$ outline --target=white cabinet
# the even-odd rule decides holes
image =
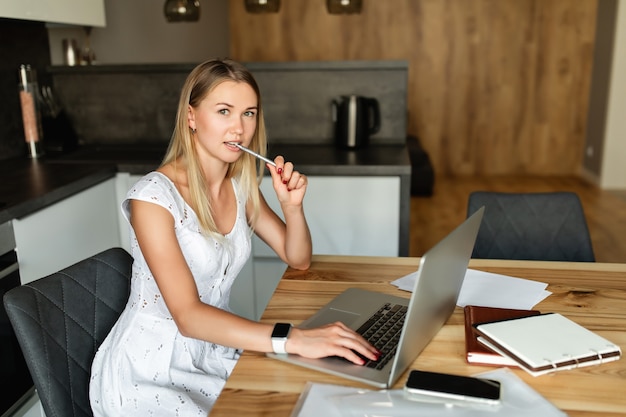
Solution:
[[[305,214],[311,232],[313,244],[313,253],[319,254],[376,256],[399,256],[400,206],[400,178],[393,176],[369,176],[365,177],[335,176],[310,176],[304,203]],[[261,189],[270,207],[282,217],[282,213],[270,180],[266,178],[261,184]],[[257,239],[255,243],[255,256],[271,256],[273,252],[264,243]]]
[[[130,226],[122,214],[121,208],[121,204],[126,197],[127,194],[130,189],[143,175],[131,175],[128,173],[117,173],[116,190],[116,201],[115,212],[118,217],[118,224],[120,240],[119,246],[123,248],[130,253]]]
[[[400,177],[387,176],[347,177],[325,177],[310,177],[305,198],[305,214],[311,231],[314,254],[379,256],[399,256],[400,203]],[[275,197],[270,204],[277,204]],[[271,187],[271,182],[262,185]]]
[[[230,308],[234,313],[251,320],[256,320],[260,317],[257,313],[256,300],[256,295],[257,291],[255,287],[253,257],[251,256],[242,269],[236,279],[231,290],[230,303]]]
[[[400,177],[392,176],[365,177],[335,176],[310,176],[304,203],[305,214],[311,232],[314,254],[381,256],[399,256],[400,205]],[[233,289],[231,307],[239,314],[252,319],[259,319],[285,270],[286,266],[264,242],[253,236],[252,256],[248,268],[240,274]],[[266,177],[261,184],[261,190],[271,208],[282,217],[282,213],[270,180]]]
[[[22,283],[30,282],[55,272],[99,252],[119,245],[120,240],[117,215],[115,209],[115,177],[22,218],[13,220],[13,226]]]
[[[400,204],[400,176],[310,176],[304,203],[306,217],[311,231],[314,254],[380,256],[399,256]],[[238,314],[253,320],[259,319],[285,270],[286,266],[268,246],[257,237],[253,236],[251,257],[236,280],[231,293],[231,308]],[[120,204],[129,188],[142,176],[119,173],[117,177],[115,213],[118,217],[120,246],[129,251],[129,226],[121,215]],[[266,177],[261,184],[261,190],[271,208],[282,217],[282,213],[270,180]]]
[[[13,220],[20,272],[23,283],[46,276],[105,249],[120,246],[129,251],[129,226],[121,215],[120,204],[129,189],[141,176],[118,173],[116,177],[101,183],[23,218]],[[305,200],[305,213],[311,231],[314,253],[319,254],[393,256],[399,255],[400,196],[400,177],[361,177],[311,176]],[[236,313],[251,319],[259,319],[287,267],[266,244],[254,235],[251,256],[235,283],[231,297],[231,307]],[[269,204],[281,217],[282,213],[269,179],[265,178],[260,188]],[[27,416],[43,416],[40,403],[29,404]]]
[[[7,417],[46,417],[42,406],[38,396],[35,391],[32,396],[21,405],[20,407]]]
[[[7,18],[58,23],[88,26],[104,27],[106,23],[105,14],[104,0],[21,0],[13,1],[5,0],[0,3],[0,17]]]

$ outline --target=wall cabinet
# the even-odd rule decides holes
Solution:
[[[20,0],[18,1],[4,1],[0,3],[0,17],[7,18],[77,25],[88,26],[104,27],[106,23],[105,14],[104,0]]]

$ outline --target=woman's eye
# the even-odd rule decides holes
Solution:
[[[229,110],[227,109],[220,109],[218,112],[218,113],[223,115],[227,115],[229,114]]]
[[[243,114],[248,117],[253,117],[255,116],[255,112],[253,111],[247,111]]]

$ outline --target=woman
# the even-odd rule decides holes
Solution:
[[[239,143],[260,153],[266,149],[266,135],[258,85],[245,67],[231,60],[210,60],[191,71],[182,89],[173,136],[161,167],[139,180],[128,193],[121,209],[131,225],[131,253],[134,258],[130,298],[124,311],[97,353],[92,368],[90,391],[91,405],[96,416],[138,416],[207,415],[243,349],[265,352],[280,350],[308,357],[340,356],[357,364],[364,362],[356,353],[374,360],[380,353],[361,337],[340,323],[309,330],[293,329],[283,343],[273,344],[271,338],[274,326],[244,319],[228,311],[231,285],[250,254],[252,230],[292,268],[307,269],[311,260],[311,240],[302,205],[308,180],[280,155],[274,159],[276,166],[267,165],[285,222],[270,209],[258,188],[260,165],[255,158],[230,143]]]

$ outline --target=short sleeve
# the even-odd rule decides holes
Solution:
[[[164,175],[156,171],[148,174],[137,181],[129,190],[124,201],[121,203],[121,210],[125,219],[130,223],[130,200],[138,200],[148,202],[158,205],[166,209],[173,215],[174,219],[180,219],[186,217],[186,204],[172,182]]]

